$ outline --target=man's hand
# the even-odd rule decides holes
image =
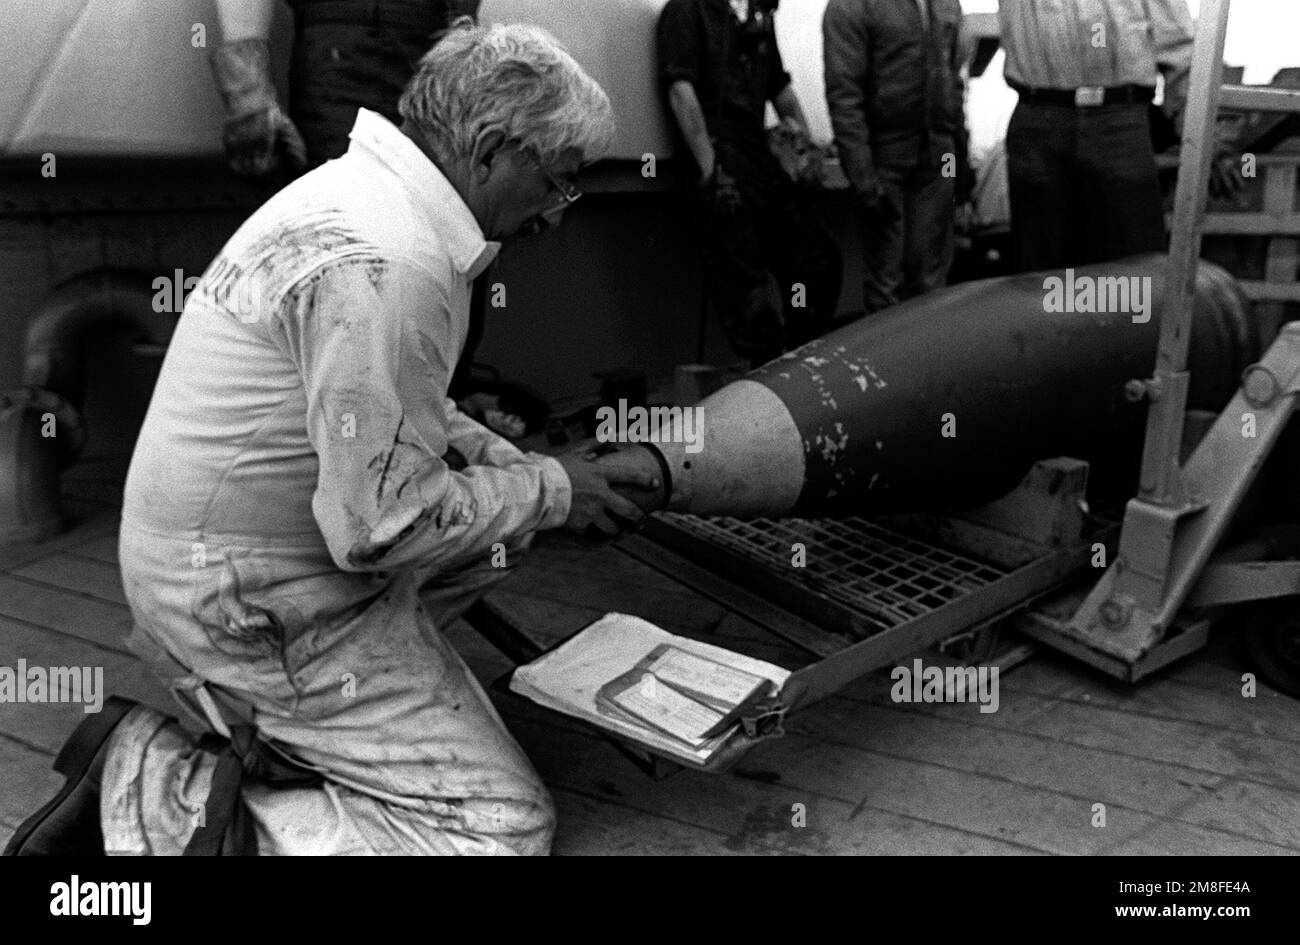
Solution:
[[[603,452],[594,461],[614,474],[642,481],[649,481],[654,484],[649,488],[639,486],[615,485],[613,491],[635,503],[643,513],[657,512],[667,504],[668,497],[665,486],[660,482],[661,465],[655,451],[643,444],[633,444],[607,452]]]
[[[570,513],[564,527],[573,532],[588,533],[592,530],[611,537],[641,524],[646,515],[634,502],[615,491],[615,487],[640,490],[656,490],[661,486],[658,475],[650,472],[644,466],[613,462],[603,463],[578,452],[556,457],[568,475],[572,490]]]
[[[271,77],[269,45],[264,39],[251,38],[222,43],[211,51],[211,65],[226,111],[223,139],[228,163],[237,174],[254,178],[264,177],[282,166],[294,173],[306,166],[305,146],[300,134],[279,106]]]
[[[742,204],[742,197],[736,181],[715,159],[711,174],[701,185],[701,191],[713,211],[724,216],[731,216],[738,212]]]
[[[1221,199],[1235,199],[1245,187],[1245,181],[1242,175],[1239,159],[1230,153],[1219,153],[1211,163],[1210,167],[1209,190],[1211,196]]]
[[[901,208],[896,206],[877,177],[872,176],[864,183],[854,187],[853,193],[855,204],[859,212],[882,223],[891,223],[901,215]]]

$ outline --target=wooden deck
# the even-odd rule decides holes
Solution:
[[[654,782],[591,730],[508,695],[497,698],[502,715],[552,790],[559,810],[557,854],[1283,854],[1300,852],[1300,704],[1260,684],[1257,699],[1241,695],[1241,675],[1250,669],[1235,640],[1220,633],[1209,648],[1135,688],[1122,685],[1047,651],[1002,679],[1000,711],[981,715],[974,705],[903,705],[890,702],[888,673],[878,673],[788,720],[786,736],[760,745],[727,775],[684,772]],[[116,524],[122,463],[83,461],[65,479],[74,526],[40,545],[0,547],[0,664],[104,666],[106,688],[170,709],[168,697],[122,645],[130,623],[116,564]],[[717,604],[682,592],[660,575],[615,552],[551,542],[494,598],[539,640],[558,639],[611,608],[637,613],[675,632],[689,632],[726,643],[745,628]],[[64,738],[83,715],[79,705],[0,704],[0,842],[61,783],[49,766]],[[509,662],[462,622],[447,632],[486,684],[509,670]],[[750,646],[750,651],[782,663],[795,654]],[[1106,805],[1105,827],[1093,827],[1093,804]],[[792,826],[794,804],[806,805],[806,826]]]

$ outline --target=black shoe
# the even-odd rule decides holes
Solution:
[[[4,850],[4,856],[35,856],[104,855],[104,847],[100,819],[100,787],[109,736],[137,702],[111,695],[100,712],[86,719],[75,729],[54,762],[54,769],[66,777],[65,785],[53,799],[19,826]]]

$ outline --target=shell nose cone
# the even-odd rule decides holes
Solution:
[[[673,511],[745,517],[779,516],[789,513],[798,500],[804,481],[804,451],[799,431],[784,402],[769,387],[744,378],[720,389],[695,407],[698,427],[695,444],[686,444],[679,436],[659,445],[672,474],[673,494],[667,507]]]

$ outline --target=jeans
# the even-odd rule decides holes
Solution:
[[[880,167],[878,174],[885,198],[895,210],[895,215],[887,219],[877,215],[860,215],[864,240],[864,266],[863,295],[865,312],[871,313],[944,286],[953,260],[954,179],[942,176],[925,180]]]

